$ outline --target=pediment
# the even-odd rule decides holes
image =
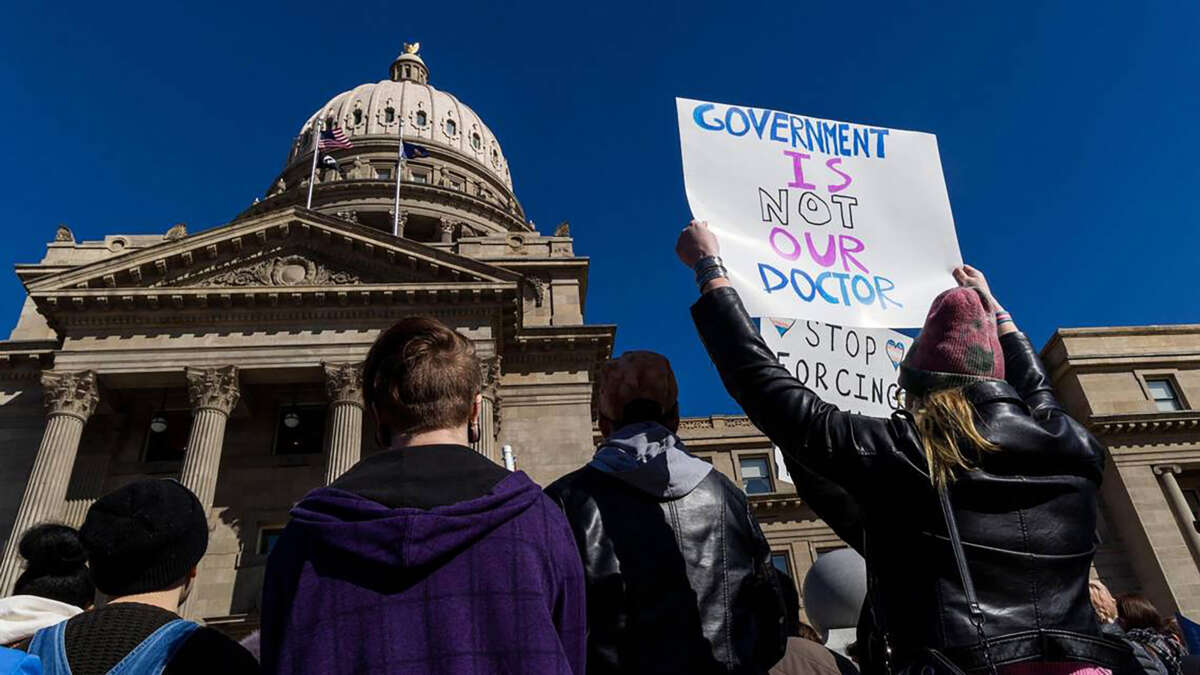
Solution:
[[[79,294],[88,296],[156,292],[178,289],[233,291],[240,289],[282,288],[302,290],[353,287],[376,288],[396,286],[464,284],[470,286],[516,286],[521,277],[515,272],[304,209],[289,209],[237,222],[98,262],[44,276],[26,285],[33,298]]]

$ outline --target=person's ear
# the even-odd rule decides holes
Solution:
[[[470,423],[473,424],[478,425],[482,407],[482,395],[477,393],[474,397],[470,419]]]

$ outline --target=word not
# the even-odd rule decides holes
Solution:
[[[773,197],[762,187],[758,188],[762,222],[776,221],[784,225],[789,225],[790,207],[790,191],[785,188],[778,188],[777,197]],[[803,192],[797,201],[797,212],[808,224],[818,226],[828,224],[833,218],[833,213],[828,204],[819,196],[812,192]],[[828,199],[838,207],[837,215],[842,228],[854,229],[854,208],[860,203],[856,197],[848,195],[831,195]]]
[[[707,131],[724,132],[737,137],[744,136],[753,131],[757,139],[790,144],[792,148],[801,147],[810,152],[817,151],[838,156],[873,157],[882,159],[886,157],[885,138],[890,130],[845,123],[821,121],[777,111],[726,106],[723,116],[715,112],[716,105],[712,103],[700,103],[693,108],[692,117],[696,126]]]

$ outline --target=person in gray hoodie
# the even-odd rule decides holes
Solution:
[[[598,376],[597,407],[603,441],[588,464],[553,483],[545,491],[567,515],[584,564],[588,622],[587,673],[764,673],[782,657],[786,640],[783,599],[770,560],[770,548],[750,510],[745,493],[708,463],[690,454],[678,436],[679,416],[676,381],[667,358],[652,352],[634,350],[606,363]]]

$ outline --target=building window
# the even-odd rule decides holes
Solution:
[[[423,127],[427,125],[427,114],[422,110],[418,110],[415,115],[416,123],[417,127]]]
[[[448,118],[445,123],[445,130],[447,135],[452,137],[457,135],[457,126],[454,120]]]
[[[275,455],[286,455],[315,454],[323,452],[324,433],[327,405],[305,405],[295,406],[289,405],[281,408],[277,417]]]
[[[363,114],[360,108],[353,111],[354,126],[358,126],[362,124]]]
[[[472,145],[475,150],[480,150],[482,144],[480,135],[477,132],[472,135]]]
[[[392,124],[395,120],[395,109],[390,106],[385,109],[385,123]]]
[[[258,555],[268,555],[273,549],[282,534],[284,528],[281,526],[260,527],[256,551]]]
[[[412,173],[412,182],[420,184],[427,184],[429,178],[427,173],[414,171]]]
[[[765,494],[773,491],[770,473],[770,464],[767,456],[744,456],[739,459],[739,465],[743,489],[748,495]]]
[[[377,168],[375,172],[377,179],[386,180],[390,180],[392,173],[391,168]]]
[[[784,551],[780,552],[771,552],[771,564],[779,571],[791,577],[790,558],[788,552]]]
[[[192,418],[190,411],[156,411],[152,417],[160,417],[166,421],[166,428],[161,431],[154,431],[149,422],[147,425],[143,457],[146,462],[181,461],[184,457],[191,428]]]
[[[1147,378],[1146,382],[1150,395],[1156,406],[1157,410],[1167,412],[1178,411],[1183,408],[1177,392],[1170,378]]]

